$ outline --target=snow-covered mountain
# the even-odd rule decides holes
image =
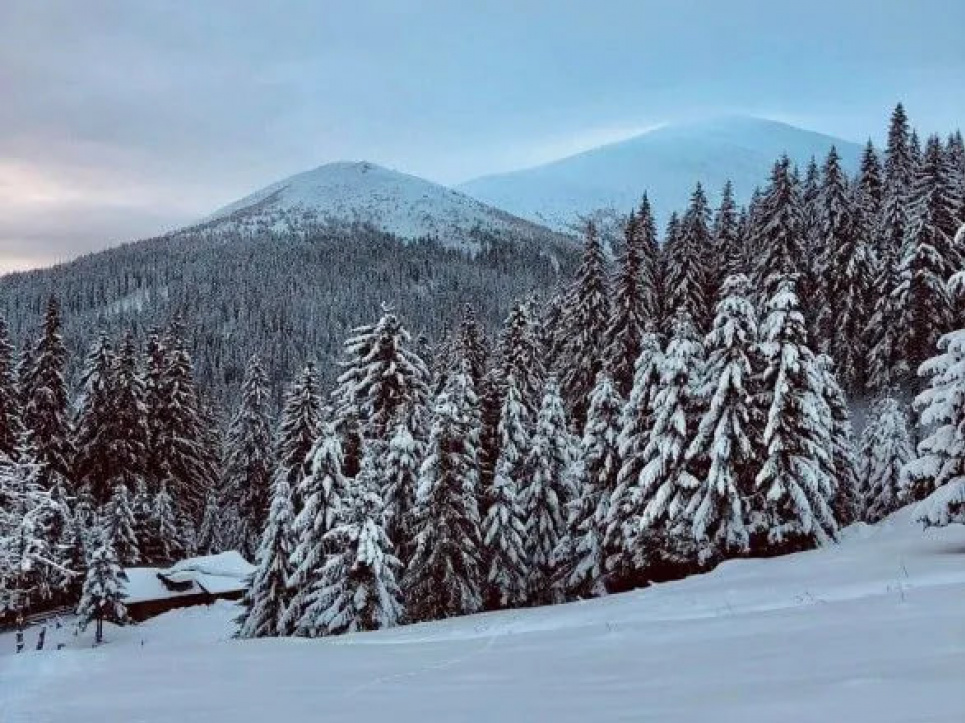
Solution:
[[[478,248],[481,234],[514,240],[540,240],[554,235],[537,225],[480,202],[462,193],[415,176],[398,172],[367,162],[336,162],[284,179],[220,209],[202,221],[203,225],[230,228],[253,232],[269,230],[285,232],[315,224],[366,224],[404,239],[432,237],[448,247],[472,251]]]
[[[847,169],[856,169],[862,147],[855,143],[770,120],[739,116],[686,124],[665,126],[638,136],[529,169],[478,178],[459,185],[458,189],[484,202],[524,218],[558,229],[569,229],[579,215],[612,209],[625,213],[636,206],[646,189],[661,223],[674,210],[685,208],[696,181],[701,181],[713,203],[727,178],[733,182],[738,202],[746,202],[756,185],[764,185],[774,160],[784,152],[803,169],[813,155],[820,162],[832,145],[836,146]]]

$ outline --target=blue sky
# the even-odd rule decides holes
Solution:
[[[964,3],[959,0],[752,0],[578,1],[387,0],[301,1],[3,0],[0,4],[0,270],[46,263],[183,224],[280,177],[333,160],[370,160],[446,183],[531,165],[631,135],[659,123],[733,113],[760,114],[855,140],[881,135],[891,106],[901,98],[923,132],[958,128],[965,113]]]

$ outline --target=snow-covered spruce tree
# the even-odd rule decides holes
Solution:
[[[136,522],[130,492],[124,482],[117,482],[110,500],[104,508],[102,524],[106,535],[120,565],[124,567],[132,566],[140,562],[140,544],[135,532]]]
[[[659,387],[662,356],[660,337],[652,330],[643,335],[640,354],[636,360],[634,382],[627,401],[622,409],[619,423],[618,450],[620,462],[616,485],[610,499],[604,536],[607,575],[609,588],[617,590],[630,588],[643,583],[635,564],[636,552],[634,541],[638,511],[634,501],[640,473],[644,464],[643,452],[649,442],[653,421],[653,401]]]
[[[861,519],[870,523],[876,523],[898,509],[902,504],[900,492],[901,471],[913,456],[913,447],[909,433],[907,416],[900,402],[890,394],[879,398],[874,402],[869,415],[869,422],[861,433],[858,457],[858,477],[861,494]]]
[[[530,415],[535,415],[539,407],[544,374],[539,338],[539,330],[529,302],[516,302],[505,322],[497,344],[496,377],[498,388],[498,407],[502,406],[506,380],[511,376],[514,377],[523,404]]]
[[[65,574],[73,572],[63,566],[61,551],[58,546],[62,521],[66,514],[61,501],[40,483],[42,466],[33,462],[30,446],[22,442],[15,457],[0,455],[0,607],[17,612],[28,613],[40,603],[50,598],[56,585],[62,583]]]
[[[826,282],[822,299],[825,305],[820,315],[820,327],[825,346],[837,363],[841,379],[846,389],[853,394],[863,392],[867,381],[867,362],[868,352],[864,345],[865,333],[870,314],[873,261],[871,251],[857,228],[852,206],[852,196],[836,150],[833,146],[824,165],[821,194],[822,276]]]
[[[618,447],[622,401],[608,376],[602,371],[591,395],[586,423],[579,450],[579,458],[575,472],[576,488],[567,509],[567,533],[553,555],[560,589],[571,599],[597,596],[607,593],[606,579],[604,539],[611,495],[616,487],[620,463]]]
[[[755,384],[760,367],[757,345],[758,335],[756,312],[749,298],[749,282],[746,276],[736,275],[725,279],[713,326],[704,343],[707,354],[706,376],[699,390],[700,406],[705,410],[685,455],[686,462],[701,469],[700,482],[687,510],[698,553],[698,563],[705,564],[725,558],[746,554],[750,548],[748,501],[759,466],[762,414],[758,404],[759,398]]]
[[[309,469],[306,461],[316,439],[322,422],[322,403],[317,369],[314,363],[308,363],[300,371],[286,393],[276,436],[275,447],[276,466],[273,475],[284,475],[293,496],[293,510],[296,516],[301,510],[302,504],[297,491]]]
[[[395,626],[403,615],[403,609],[397,575],[401,566],[383,525],[383,509],[376,472],[369,459],[365,457],[351,489],[342,502],[344,508],[339,517],[339,523],[325,534],[325,543],[332,553],[325,561],[319,584],[305,600],[307,606],[298,627],[300,631],[312,637],[382,629]]]
[[[858,519],[860,504],[860,493],[857,477],[857,463],[855,457],[855,443],[848,402],[838,381],[833,360],[825,355],[820,355],[817,359],[821,382],[821,395],[830,414],[829,438],[830,442],[829,466],[827,473],[834,485],[834,511],[836,521],[841,528],[850,524]]]
[[[479,422],[478,404],[467,366],[464,362],[450,377],[446,388],[435,400],[432,425],[425,458],[421,468],[413,527],[415,549],[403,579],[407,619],[414,621],[434,620],[477,612],[482,606],[483,571],[481,525],[477,503],[476,488],[478,474],[477,450]]]
[[[185,547],[177,521],[176,512],[173,499],[167,490],[167,485],[163,482],[160,488],[151,501],[151,514],[147,530],[148,534],[147,540],[141,544],[142,555],[146,561],[156,565],[165,565],[173,563],[180,559],[184,555]]]
[[[384,504],[385,528],[398,558],[405,564],[411,555],[413,545],[412,524],[418,486],[419,468],[424,452],[424,444],[416,440],[410,428],[410,421],[407,416],[398,422],[386,448],[383,459],[375,463],[384,492]]]
[[[648,195],[644,193],[636,216],[637,220],[636,231],[639,238],[638,247],[641,257],[640,280],[642,310],[644,318],[655,327],[659,326],[662,312],[663,282],[662,262],[655,221]]]
[[[732,182],[728,179],[723,187],[720,203],[715,214],[711,233],[714,250],[713,264],[718,283],[722,283],[728,275],[747,273],[749,263],[738,223],[738,209],[734,198]]]
[[[653,424],[647,444],[642,453],[641,468],[630,502],[633,509],[629,518],[636,527],[628,544],[635,549],[635,569],[648,569],[648,574],[660,578],[676,575],[680,565],[690,565],[695,557],[695,548],[687,506],[698,492],[699,481],[694,475],[697,465],[684,455],[700,420],[700,399],[697,393],[704,378],[705,359],[703,347],[688,316],[684,314],[675,318],[673,334],[661,359],[660,380],[652,405]]]
[[[760,203],[759,217],[756,221],[753,241],[758,260],[753,284],[761,302],[772,298],[783,278],[789,274],[803,274],[807,272],[802,234],[800,206],[793,182],[789,159],[783,155],[774,165],[767,190]]]
[[[160,344],[161,362],[160,378],[155,382],[153,370],[149,370],[149,391],[155,383],[160,383],[160,390],[149,392],[148,397],[159,407],[147,409],[153,421],[151,457],[155,466],[152,473],[168,480],[169,491],[175,501],[180,516],[196,524],[202,517],[208,491],[215,483],[218,452],[213,446],[202,400],[194,380],[193,363],[183,337],[183,327],[176,321],[168,330]]]
[[[81,598],[83,589],[83,584],[88,571],[88,564],[90,553],[88,541],[95,538],[84,525],[83,519],[73,514],[63,531],[59,542],[61,563],[64,570],[57,570],[59,580],[57,584],[59,589],[56,597],[67,602],[70,606],[76,606]]]
[[[121,342],[112,376],[112,410],[109,436],[114,449],[110,455],[115,466],[114,477],[122,476],[131,489],[136,489],[138,482],[148,477],[148,438],[147,411],[145,400],[144,380],[138,368],[137,348],[133,333],[127,332]]]
[[[640,246],[645,242],[639,228],[639,220],[632,212],[624,227],[624,246],[619,268],[613,283],[613,302],[611,308],[611,317],[606,336],[607,342],[605,365],[619,393],[624,397],[629,393],[633,381],[634,363],[639,355],[641,339],[646,322],[642,285],[643,281],[641,270],[643,260]]]
[[[494,609],[519,606],[526,601],[529,566],[524,547],[525,529],[521,496],[527,450],[530,442],[529,415],[523,403],[515,377],[511,376],[504,380],[505,391],[498,430],[499,448],[492,487],[488,492],[488,509],[483,525],[483,542],[487,566],[485,599],[487,607]]]
[[[14,376],[14,350],[10,341],[8,327],[5,319],[0,316],[0,453],[11,458],[15,456],[23,432],[22,423],[22,411]]]
[[[577,273],[577,278],[567,298],[566,319],[567,341],[560,364],[562,391],[570,412],[570,422],[576,432],[582,431],[586,415],[588,400],[598,374],[603,366],[607,325],[610,317],[610,306],[605,257],[595,226],[591,221],[586,228],[582,261]]]
[[[712,288],[714,280],[709,268],[712,251],[712,242],[709,227],[710,213],[702,187],[699,182],[691,197],[690,204],[682,219],[678,236],[672,247],[668,249],[666,275],[666,311],[668,316],[687,314],[702,331],[709,327],[709,299],[715,298],[716,290]]]
[[[225,459],[221,482],[222,493],[228,506],[233,507],[238,517],[239,525],[236,538],[230,545],[248,559],[254,559],[268,513],[271,479],[273,468],[271,441],[270,401],[267,376],[259,357],[255,355],[249,359],[241,390],[241,400],[228,429],[225,447]]]
[[[310,453],[311,465],[310,473],[302,482],[299,493],[304,506],[295,519],[293,527],[295,545],[290,558],[291,574],[288,582],[292,592],[292,600],[283,620],[283,626],[304,635],[308,632],[299,626],[309,601],[320,589],[325,559],[332,552],[324,536],[338,524],[348,483],[342,471],[343,457],[341,439],[332,423],[324,423],[320,426],[319,435]]]
[[[92,554],[83,586],[81,600],[77,609],[81,628],[85,629],[92,622],[96,622],[95,644],[100,644],[103,640],[103,624],[105,620],[121,625],[128,621],[127,610],[123,603],[124,593],[124,584],[128,579],[121,563],[114,552],[109,534],[105,531]]]
[[[138,542],[138,547],[140,554],[140,562],[146,565],[153,564],[148,554],[148,549],[151,545],[153,516],[154,512],[153,505],[153,500],[144,479],[139,479],[131,496],[131,508],[133,516],[133,527],[134,537]]]
[[[900,199],[904,200],[909,194],[915,171],[915,161],[910,145],[910,128],[907,116],[902,104],[900,103],[895,107],[890,120],[884,164],[884,174],[886,187]]]
[[[23,416],[29,444],[36,462],[40,465],[39,478],[41,484],[51,490],[60,490],[59,495],[65,495],[70,484],[73,452],[68,414],[68,395],[65,380],[65,372],[68,356],[62,337],[61,328],[60,306],[55,297],[51,297],[48,302],[43,331],[40,339],[30,356],[33,363],[27,379],[21,381],[28,393]]]
[[[74,460],[73,475],[78,484],[88,486],[99,505],[108,502],[112,493],[111,483],[116,471],[115,461],[112,457],[113,441],[110,428],[113,420],[114,382],[113,377],[117,359],[110,338],[102,332],[92,345],[86,359],[81,380],[82,391],[73,427],[74,431],[73,446],[76,452]]]
[[[463,315],[460,323],[457,341],[459,356],[468,360],[474,384],[478,386],[486,370],[488,351],[485,335],[478,321],[474,307],[469,303],[465,303],[463,310]]]
[[[566,508],[572,496],[569,474],[575,452],[574,444],[568,428],[564,407],[557,383],[551,377],[547,382],[534,433],[531,440],[525,465],[524,483],[521,490],[522,515],[525,525],[524,543],[525,558],[528,562],[528,599],[531,604],[548,604],[559,601],[554,580],[554,553],[566,533]]]
[[[885,192],[881,163],[873,143],[869,140],[864,149],[856,182],[853,187],[852,207],[855,233],[869,248],[874,256],[877,249],[878,225],[880,220]]]
[[[239,627],[238,636],[244,638],[283,636],[290,635],[294,627],[286,618],[291,599],[290,578],[293,571],[290,562],[294,546],[294,520],[292,504],[292,493],[286,474],[276,474],[272,481],[270,510],[255,561],[257,566],[242,601],[243,613],[238,619]]]
[[[763,324],[761,349],[765,366],[761,381],[763,397],[768,409],[763,435],[764,457],[755,481],[755,506],[752,510],[751,551],[758,554],[780,554],[809,548],[834,539],[837,529],[833,511],[835,484],[828,474],[831,464],[831,413],[822,396],[822,374],[816,358],[808,346],[803,316],[799,308],[793,278],[784,278],[778,285],[778,290],[768,303]]]
[[[951,209],[945,187],[944,162],[940,143],[930,142],[911,191],[911,208],[909,225],[905,238],[898,272],[899,282],[893,293],[896,297],[895,307],[902,311],[896,326],[903,331],[901,355],[909,369],[917,369],[928,357],[941,335],[952,328],[953,310],[946,286],[947,279],[962,268],[962,251],[956,248],[947,230],[951,220]]]
[[[426,405],[429,391],[429,373],[424,361],[410,348],[411,338],[397,316],[386,308],[379,321],[373,327],[363,327],[344,343],[346,356],[334,395],[338,428],[348,431],[348,436],[343,436],[343,451],[345,455],[345,474],[353,477],[360,461],[361,449],[354,449],[364,438],[387,442],[394,422],[403,411],[420,416]],[[351,428],[358,423],[358,441]]]

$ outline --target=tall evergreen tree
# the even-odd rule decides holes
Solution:
[[[469,303],[465,303],[463,311],[463,315],[459,328],[459,332],[457,341],[459,349],[459,355],[470,363],[470,370],[474,385],[478,386],[485,373],[488,353],[485,335],[478,321],[474,307]]]
[[[105,534],[99,545],[92,554],[84,584],[80,603],[77,610],[81,627],[85,628],[91,622],[96,622],[95,644],[100,644],[103,640],[103,624],[105,620],[121,625],[127,621],[127,609],[123,603],[124,593],[124,584],[128,579],[126,574],[112,547],[109,535]]]
[[[642,285],[643,279],[642,272],[643,254],[640,246],[645,242],[639,228],[639,221],[635,214],[631,214],[625,225],[625,243],[618,273],[614,281],[610,323],[607,332],[607,344],[605,365],[621,396],[627,396],[632,385],[634,364],[639,354],[641,339],[646,322]]]
[[[308,472],[308,456],[317,437],[322,420],[322,403],[318,376],[315,364],[310,362],[304,366],[286,392],[275,441],[276,476],[281,475],[285,477],[293,496],[293,510],[296,515],[301,511],[302,502],[297,491]]]
[[[223,494],[236,511],[240,525],[234,545],[246,559],[254,559],[267,518],[273,467],[271,456],[271,424],[270,420],[268,380],[259,356],[250,357],[242,385],[240,403],[228,429],[226,444],[226,454],[221,483]]]
[[[658,242],[656,224],[648,196],[645,192],[638,210],[636,230],[640,240],[638,246],[641,257],[641,298],[644,317],[650,325],[658,325],[662,314],[661,305],[663,294],[663,274],[660,249]]]
[[[104,509],[104,517],[102,524],[110,546],[114,553],[119,564],[123,567],[130,567],[141,561],[140,544],[135,532],[136,524],[131,496],[129,489],[123,482],[119,481],[115,485],[111,499]]]
[[[915,161],[911,147],[910,126],[903,106],[900,102],[895,108],[890,119],[884,166],[884,174],[886,187],[899,198],[903,201],[909,194],[915,171]]]
[[[836,522],[842,527],[850,524],[858,518],[860,504],[860,496],[857,478],[857,464],[855,456],[855,445],[849,405],[834,369],[834,361],[825,355],[819,355],[817,362],[821,384],[821,395],[829,413],[829,437],[830,445],[827,474],[834,486],[834,510]]]
[[[396,577],[401,566],[383,525],[382,505],[374,469],[366,457],[351,491],[343,502],[345,509],[340,515],[340,522],[326,534],[325,544],[334,552],[325,560],[319,585],[306,600],[307,606],[298,627],[310,636],[331,635],[388,628],[396,625],[403,613],[401,594]]]
[[[0,317],[0,454],[10,457],[14,457],[23,433],[22,420],[22,411],[14,374],[14,349],[11,343],[6,320]]]
[[[763,301],[773,297],[783,277],[788,274],[798,274],[807,278],[807,265],[802,233],[800,206],[797,199],[788,157],[783,155],[774,165],[767,190],[760,203],[760,217],[757,221],[754,244],[759,258],[754,279],[754,286]]]
[[[529,563],[528,580],[529,601],[536,604],[548,604],[557,600],[557,590],[554,581],[554,553],[566,533],[565,510],[572,496],[569,474],[574,454],[573,443],[567,424],[563,403],[557,383],[551,378],[547,383],[525,464],[525,477],[527,481],[522,487],[520,500],[525,528],[523,538],[526,559]]]
[[[910,438],[906,413],[897,399],[889,395],[876,400],[871,410],[868,423],[861,434],[858,458],[858,477],[861,494],[861,517],[866,522],[875,523],[897,510],[901,505],[901,471],[914,455]]]
[[[863,150],[857,181],[853,187],[854,197],[852,203],[854,215],[855,233],[875,251],[876,248],[879,221],[881,216],[885,190],[882,167],[876,150],[870,139]]]
[[[515,607],[525,602],[527,595],[527,579],[529,567],[524,548],[525,524],[521,502],[521,492],[527,451],[530,442],[528,413],[524,407],[515,377],[511,376],[505,380],[505,392],[498,431],[499,449],[487,512],[483,525],[483,540],[487,563],[487,605],[492,608]]]
[[[684,457],[686,461],[701,468],[700,482],[690,506],[693,536],[698,548],[700,562],[748,553],[750,541],[748,501],[752,493],[761,450],[759,436],[762,414],[757,404],[758,394],[755,385],[759,369],[756,313],[749,297],[749,281],[744,275],[727,277],[722,290],[713,327],[704,341],[708,356],[706,376],[698,394],[705,410]]]
[[[738,210],[734,197],[732,182],[726,181],[721,194],[721,200],[714,217],[712,232],[715,262],[718,267],[714,269],[718,287],[728,275],[746,273],[748,266],[746,250],[743,246],[739,227]]]
[[[568,299],[567,324],[568,339],[561,368],[562,373],[561,384],[566,402],[570,410],[570,420],[575,430],[582,430],[586,415],[588,399],[597,375],[602,368],[607,326],[611,314],[604,253],[594,223],[588,223],[586,229],[583,256],[575,284]]]
[[[111,428],[113,422],[114,384],[113,376],[116,365],[116,357],[109,337],[102,332],[92,345],[87,357],[81,380],[82,391],[78,411],[75,418],[73,447],[76,451],[73,470],[74,477],[80,485],[86,485],[100,504],[106,503],[113,492],[112,484],[116,469]]]
[[[415,621],[434,620],[476,612],[482,607],[482,583],[483,573],[481,525],[476,496],[479,416],[478,404],[467,365],[464,361],[450,378],[445,389],[436,399],[426,457],[421,468],[413,529],[415,549],[405,574],[403,587],[408,619]]]
[[[619,427],[622,402],[612,382],[605,373],[601,373],[590,398],[587,420],[580,446],[574,497],[567,509],[567,533],[554,555],[560,587],[570,596],[577,598],[602,595],[606,592],[606,578],[604,540],[611,496],[616,486],[620,463],[618,445]]]
[[[699,182],[691,197],[690,204],[681,222],[678,236],[673,246],[668,249],[666,275],[666,310],[668,314],[688,314],[702,330],[709,325],[708,301],[716,292],[709,267],[712,250],[712,245],[709,227],[710,213],[706,197]]]
[[[832,508],[835,492],[834,481],[829,477],[831,438],[831,415],[822,395],[823,382],[817,360],[808,346],[804,322],[797,300],[793,280],[786,278],[779,282],[778,291],[769,301],[762,331],[762,349],[765,366],[761,383],[768,410],[763,436],[764,457],[755,481],[755,495],[765,502],[762,510],[754,510],[751,549],[760,553],[777,553],[805,549],[835,538],[837,529]]]
[[[404,418],[398,423],[386,448],[384,458],[375,464],[381,478],[384,502],[385,529],[397,557],[405,565],[411,554],[413,545],[412,526],[418,486],[419,468],[424,452],[424,444],[416,440],[409,425],[409,420]]]

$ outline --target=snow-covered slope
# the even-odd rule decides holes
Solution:
[[[231,227],[250,231],[269,230],[281,231],[302,228],[311,224],[367,224],[405,239],[432,237],[450,247],[473,250],[478,247],[481,232],[509,240],[539,240],[553,235],[546,229],[475,200],[464,194],[418,177],[390,170],[368,162],[340,162],[328,164],[277,182],[219,210],[200,222],[207,226]]]
[[[12,655],[13,634],[0,634],[0,720],[4,723],[101,723],[105,721],[241,723],[476,721],[653,721],[657,723],[813,723],[818,720],[857,723],[961,723],[965,653],[965,526],[922,531],[907,509],[877,527],[850,527],[841,545],[778,559],[730,562],[709,574],[599,600],[546,608],[501,612],[326,640],[231,640],[237,608],[227,603],[172,612],[134,628],[108,628],[106,645],[90,650],[91,630],[75,638],[65,629],[48,632],[48,646],[63,640],[69,649]],[[28,631],[27,642],[31,648],[37,631]]]
[[[727,179],[732,180],[739,201],[746,201],[756,185],[764,185],[774,160],[784,152],[803,168],[812,155],[820,162],[832,145],[836,145],[847,168],[856,169],[861,149],[860,145],[778,122],[748,117],[729,117],[696,123],[665,126],[633,138],[530,169],[479,178],[460,185],[458,189],[482,201],[522,217],[558,229],[568,228],[578,216],[602,209],[616,209],[624,214],[637,205],[644,190],[648,191],[659,220],[663,222],[671,211],[684,208],[697,180],[701,181],[713,201]]]

